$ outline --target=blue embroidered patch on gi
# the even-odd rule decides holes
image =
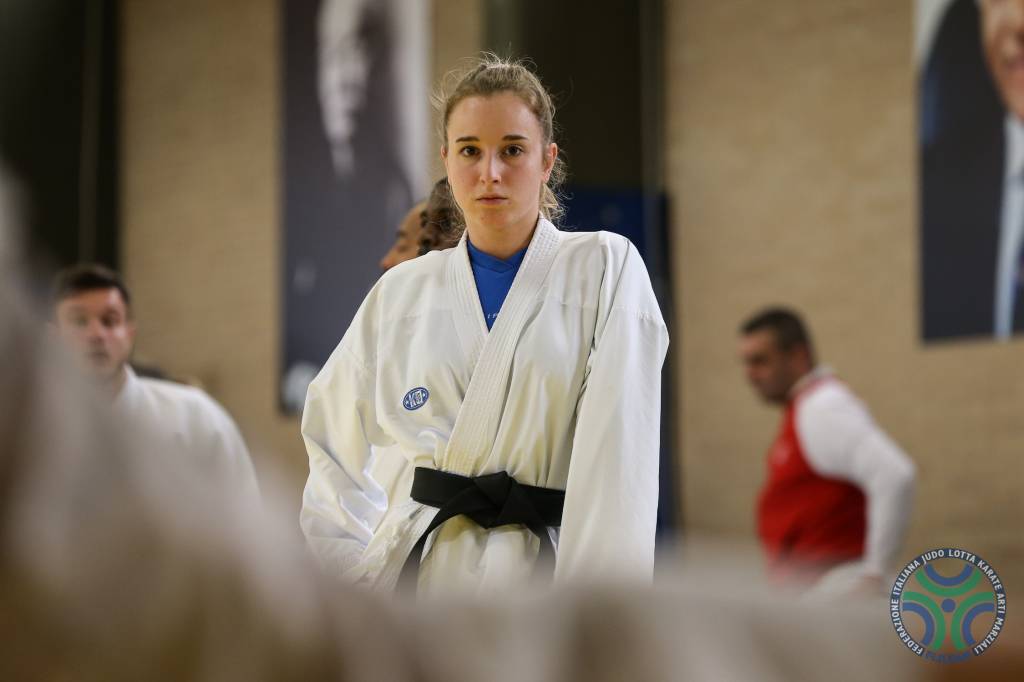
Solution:
[[[420,408],[426,403],[429,397],[429,391],[424,387],[418,387],[409,391],[404,397],[402,402],[405,409],[412,411]]]

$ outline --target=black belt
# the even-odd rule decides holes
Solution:
[[[413,500],[439,509],[431,523],[419,539],[403,566],[402,581],[416,577],[427,537],[432,531],[454,516],[465,515],[482,527],[487,529],[510,524],[523,524],[541,539],[541,553],[554,559],[553,544],[546,528],[560,526],[565,495],[564,491],[520,484],[505,472],[501,472],[472,478],[418,466],[415,470],[411,494]]]

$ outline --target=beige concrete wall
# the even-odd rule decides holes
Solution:
[[[467,60],[480,52],[484,42],[484,0],[434,0],[432,17],[433,25],[432,95],[438,93],[446,75],[465,66]],[[445,171],[440,156],[439,122],[436,109],[432,109],[431,146],[429,157],[431,164],[431,178],[435,180],[445,176]]]
[[[235,417],[251,446],[264,453],[275,452],[296,472],[302,465],[296,420],[277,416],[274,387],[278,363],[278,190],[277,3],[272,0],[178,0],[130,0],[123,5],[122,179],[123,261],[126,277],[136,296],[138,327],[137,355],[161,365],[174,375],[197,378]]]
[[[1024,582],[1022,535],[1014,522],[1024,511],[1024,418],[1024,341],[921,346],[918,329],[915,78],[912,60],[913,4],[883,0],[829,2],[789,0],[782,2],[678,0],[667,4],[668,185],[673,204],[673,264],[676,275],[678,381],[683,409],[675,425],[682,456],[683,513],[688,531],[753,538],[753,503],[764,472],[764,455],[777,427],[778,413],[759,404],[745,384],[735,353],[736,328],[743,318],[766,303],[788,303],[806,312],[823,359],[833,365],[870,406],[878,420],[910,453],[920,470],[919,496],[905,555],[950,543],[972,549]]]
[[[128,0],[123,4],[122,193],[124,271],[135,295],[139,329],[136,356],[160,365],[174,375],[197,378],[235,417],[255,453],[259,470],[274,458],[292,475],[296,501],[308,467],[295,419],[278,415],[276,401],[280,324],[279,283],[280,181],[279,172],[279,21],[277,0]],[[438,1],[433,9],[435,57],[431,72],[440,74],[453,67],[457,59],[478,49],[483,24],[479,0]]]

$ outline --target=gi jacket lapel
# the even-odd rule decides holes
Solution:
[[[435,463],[439,469],[467,476],[479,475],[478,467],[492,447],[506,399],[509,374],[516,345],[531,310],[535,306],[560,243],[560,233],[547,219],[540,218],[527,252],[497,318],[488,333],[469,260],[465,234],[449,262],[447,277],[455,308],[455,322],[460,340],[474,369],[442,461]]]

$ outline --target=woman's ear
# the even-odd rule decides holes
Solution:
[[[558,145],[552,141],[545,150],[544,167],[544,182],[546,183],[550,177],[558,152]]]

